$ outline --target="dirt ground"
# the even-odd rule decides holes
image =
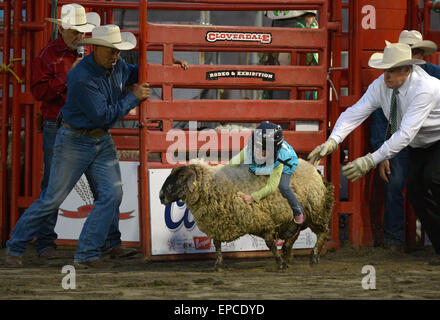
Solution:
[[[277,272],[273,258],[245,259],[225,259],[226,267],[221,273],[213,272],[213,260],[201,260],[162,262],[144,262],[141,256],[119,261],[116,267],[106,270],[76,270],[76,289],[66,290],[62,288],[62,281],[66,274],[61,273],[62,267],[73,263],[73,250],[63,250],[67,257],[43,262],[35,255],[35,251],[31,246],[24,256],[24,267],[13,269],[5,267],[5,249],[0,249],[0,299],[185,299],[278,299],[282,300],[289,299],[440,299],[440,267],[429,266],[427,262],[432,253],[432,248],[427,247],[408,253],[398,253],[382,248],[363,248],[356,250],[347,245],[336,251],[328,252],[322,257],[318,266],[309,267],[307,255],[293,257],[288,270]],[[374,266],[376,278],[376,289],[368,290],[362,288],[362,278],[373,273],[361,273],[364,265]]]

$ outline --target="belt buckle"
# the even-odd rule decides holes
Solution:
[[[96,129],[89,130],[88,129],[87,134],[95,138],[99,138],[106,134],[105,130],[104,130],[100,128],[94,128]]]

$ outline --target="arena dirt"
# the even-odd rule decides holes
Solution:
[[[103,270],[76,270],[76,290],[64,290],[61,284],[64,276],[61,272],[62,266],[72,264],[73,251],[64,248],[65,258],[42,262],[35,254],[35,250],[31,246],[25,254],[23,268],[6,268],[5,263],[5,249],[0,249],[0,299],[440,299],[440,266],[435,267],[426,264],[432,253],[432,248],[427,247],[408,253],[398,253],[382,248],[362,248],[358,251],[345,244],[340,250],[326,253],[321,259],[320,264],[314,267],[309,266],[307,256],[297,256],[293,258],[288,269],[282,272],[277,271],[273,258],[245,259],[225,259],[226,267],[222,273],[213,272],[213,260],[203,260],[156,262],[144,262],[141,256],[130,259],[120,260],[114,268]],[[362,286],[362,280],[367,274],[361,273],[364,265],[372,265],[376,273],[376,290],[365,290]]]

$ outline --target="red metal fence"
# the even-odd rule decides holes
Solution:
[[[149,191],[148,170],[154,168],[168,168],[174,165],[167,162],[166,152],[172,141],[166,141],[166,136],[173,127],[173,121],[193,121],[258,122],[265,120],[288,123],[285,138],[303,157],[317,145],[325,141],[340,112],[355,103],[368,85],[379,74],[366,66],[371,52],[383,50],[385,40],[396,41],[401,30],[407,26],[405,16],[412,3],[406,0],[390,1],[361,0],[344,3],[338,0],[220,0],[157,2],[142,0],[138,2],[94,1],[78,0],[74,1],[101,14],[102,23],[113,23],[115,9],[137,10],[139,14],[139,30],[132,30],[138,37],[140,80],[162,90],[162,99],[149,99],[136,109],[136,114],[125,118],[139,121],[140,129],[111,129],[118,149],[139,150],[139,196],[141,235],[140,245],[145,255],[151,257]],[[43,19],[51,15],[51,1],[6,0],[0,3],[0,10],[4,11],[3,28],[0,33],[4,65],[12,58],[16,59],[11,67],[24,84],[20,84],[10,73],[0,72],[2,93],[0,121],[1,156],[0,181],[2,190],[7,189],[6,160],[9,121],[12,132],[11,173],[9,184],[11,194],[9,200],[2,191],[0,195],[0,224],[1,240],[3,244],[22,212],[38,197],[42,170],[41,135],[36,132],[34,121],[39,106],[30,93],[31,60],[49,40],[50,24]],[[153,10],[238,11],[288,10],[315,9],[319,11],[319,29],[306,29],[158,24],[147,21],[147,12]],[[346,213],[349,217],[349,240],[356,246],[371,245],[370,201],[373,183],[370,178],[349,185],[348,200],[340,200],[340,189],[336,187],[336,204],[331,223],[331,241],[328,245],[339,246],[339,216]],[[235,65],[192,65],[186,72],[172,62],[175,51],[210,52],[290,52],[291,66]],[[291,91],[291,100],[175,100],[172,91],[177,88],[235,89],[268,90],[282,89]],[[363,155],[368,149],[368,135],[364,126],[355,131],[340,149],[346,149],[350,160]],[[237,72],[243,70],[274,75],[274,81],[264,81],[259,78],[243,78],[221,77],[215,80],[207,79],[208,74],[225,70]],[[209,33],[226,36],[236,34],[270,34],[271,42],[221,41],[208,41]],[[337,187],[340,183],[340,151],[323,161],[328,177]],[[361,25],[365,4],[376,7],[377,30],[364,30]],[[314,120],[319,122],[319,131],[309,132],[294,131],[296,120]],[[319,64],[315,66],[299,65],[305,52],[319,53]],[[163,51],[163,61],[160,65],[147,62],[148,50]],[[231,144],[234,134],[224,136],[219,133],[217,151],[236,151],[225,146],[225,138]],[[342,9],[349,11],[349,31],[342,33]],[[317,90],[318,100],[302,100],[304,90]],[[349,67],[341,70],[341,51],[348,51]],[[186,144],[186,151],[198,151],[204,142],[199,142],[194,145]],[[425,24],[433,2],[425,1]],[[438,39],[438,35],[425,26],[425,35]],[[151,153],[161,153],[158,161],[148,160]],[[337,90],[330,94],[328,78]],[[8,98],[9,84],[13,84],[12,99]],[[420,10],[416,7],[417,14],[411,12],[411,20],[419,16]],[[348,88],[348,96],[341,95],[341,88]],[[58,9],[63,5],[73,1],[58,1]],[[13,57],[9,57],[9,48],[14,48]],[[186,131],[187,142],[191,133]],[[23,20],[23,9],[27,14]]]

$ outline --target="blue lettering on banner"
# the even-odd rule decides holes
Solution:
[[[191,230],[195,227],[195,220],[190,221],[189,216],[192,215],[189,210],[186,206],[184,202],[178,201],[166,206],[165,211],[164,217],[165,219],[165,223],[168,229],[172,231],[176,231],[180,229],[183,223],[186,229]],[[181,219],[177,221],[173,221],[173,211],[181,211],[184,210],[184,213]],[[177,209],[176,207],[177,204]]]

